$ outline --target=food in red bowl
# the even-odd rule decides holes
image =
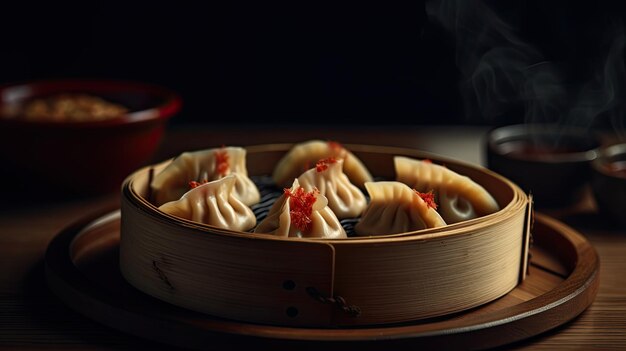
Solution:
[[[105,80],[58,80],[54,81],[39,81],[0,86],[0,160],[5,171],[2,177],[10,179],[19,179],[22,187],[30,186],[39,187],[66,194],[91,195],[117,191],[125,177],[149,161],[158,148],[169,119],[180,111],[182,102],[178,94],[163,87],[136,82]]]

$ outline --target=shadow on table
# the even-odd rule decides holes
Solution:
[[[43,260],[35,264],[27,276],[22,291],[22,295],[15,298],[14,305],[15,310],[11,324],[17,326],[12,338],[13,343],[23,345],[45,345],[62,349],[70,346],[75,347],[82,344],[96,348],[105,348],[129,350],[148,349],[157,350],[161,349],[176,350],[174,348],[122,333],[95,322],[69,308],[49,289],[46,280],[44,264]]]
[[[16,175],[9,172],[3,172],[0,176],[0,182],[4,185],[2,191],[2,200],[0,200],[0,211],[6,210],[35,209],[67,202],[96,199],[113,194],[113,192],[106,194],[97,194],[79,193],[61,188],[44,180],[28,175]]]

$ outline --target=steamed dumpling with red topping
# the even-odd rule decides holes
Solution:
[[[165,203],[158,208],[162,211],[181,218],[211,225],[220,228],[238,231],[247,231],[253,228],[256,224],[256,218],[252,210],[238,199],[234,193],[234,188],[237,180],[236,176],[232,174],[220,179],[202,184],[186,192],[180,199]]]
[[[425,192],[434,190],[439,208],[439,212],[446,222],[450,224],[490,214],[496,212],[501,208],[489,192],[483,187],[468,177],[455,172],[441,165],[435,164],[428,160],[419,160],[401,156],[395,156],[394,162],[397,180],[419,191]]]
[[[315,189],[308,192],[300,186],[297,179],[294,179],[291,189],[285,189],[283,194],[276,201],[270,209],[266,218],[259,223],[253,232],[271,234],[283,237],[318,238],[332,239],[341,238],[346,238],[347,234],[334,213],[328,206],[328,200]]]
[[[192,152],[184,152],[173,160],[165,169],[155,176],[150,185],[152,194],[152,201],[157,206],[178,199],[193,187],[231,175],[235,176],[234,195],[245,204],[249,206],[260,202],[260,192],[254,183],[248,176],[246,165],[246,150],[241,147],[222,147]]]
[[[361,161],[351,152],[345,148],[338,142],[317,140],[312,140],[296,144],[279,161],[275,167],[273,172],[272,177],[276,184],[281,187],[286,187],[290,186],[292,181],[302,173],[316,164],[319,160],[331,157],[344,160],[343,170],[353,184],[362,187],[365,182],[373,180],[372,176],[369,171]]]
[[[446,223],[436,210],[437,209],[432,193],[422,193],[410,188],[405,184],[395,181],[365,182],[366,188],[370,196],[370,203],[362,215],[360,220],[355,226],[355,233],[360,236],[375,236],[409,232],[428,228],[443,227]]]
[[[358,217],[363,211],[367,205],[367,201],[362,191],[351,182],[343,171],[344,160],[332,157],[319,160],[315,166],[298,177],[299,185],[307,191],[318,189],[320,194],[326,197],[328,201],[328,206],[335,214],[339,219],[352,218]]]

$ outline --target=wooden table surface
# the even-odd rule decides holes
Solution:
[[[4,197],[0,202],[0,349],[37,349],[116,350],[121,349],[162,348],[159,344],[125,334],[101,325],[73,311],[59,300],[47,287],[43,267],[44,253],[50,240],[64,228],[83,217],[108,208],[116,208],[120,200],[119,193],[114,193],[84,198],[61,198],[47,199],[43,196],[33,196],[29,199]],[[588,193],[584,200],[567,208],[542,212],[560,220],[576,229],[588,239],[599,254],[601,264],[599,292],[593,304],[578,317],[557,329],[501,348],[515,350],[557,350],[570,349],[591,350],[626,349],[626,261],[626,231],[613,227],[596,210],[592,196]],[[335,140],[345,143],[398,146],[415,148],[478,164],[484,164],[483,145],[486,127],[385,127],[353,128],[343,127],[330,130],[317,127],[306,127],[273,129],[251,126],[241,128],[225,127],[170,128],[154,161],[162,160],[184,151],[224,145],[249,145],[282,142],[295,142],[315,138]]]

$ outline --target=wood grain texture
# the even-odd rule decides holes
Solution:
[[[109,219],[87,229],[83,229],[88,220],[61,233],[51,244],[46,256],[47,276],[51,287],[68,305],[102,323],[132,334],[175,345],[201,349],[207,337],[212,337],[216,345],[228,342],[233,335],[238,336],[238,346],[247,347],[253,344],[262,346],[273,345],[277,350],[303,343],[322,345],[328,349],[357,349],[363,342],[372,347],[407,346],[450,347],[469,347],[496,346],[532,336],[567,322],[585,309],[594,298],[598,284],[597,276],[598,264],[597,257],[589,244],[577,233],[557,222],[540,216],[535,235],[544,242],[556,242],[575,251],[570,258],[573,268],[566,277],[560,277],[539,266],[531,265],[531,272],[523,283],[502,299],[468,312],[435,319],[421,320],[403,324],[354,328],[294,328],[255,324],[217,318],[182,309],[152,298],[135,290],[121,277],[118,264],[119,218],[115,213]],[[164,334],[163,328],[177,330],[176,334]],[[547,250],[537,255],[557,255]]]

